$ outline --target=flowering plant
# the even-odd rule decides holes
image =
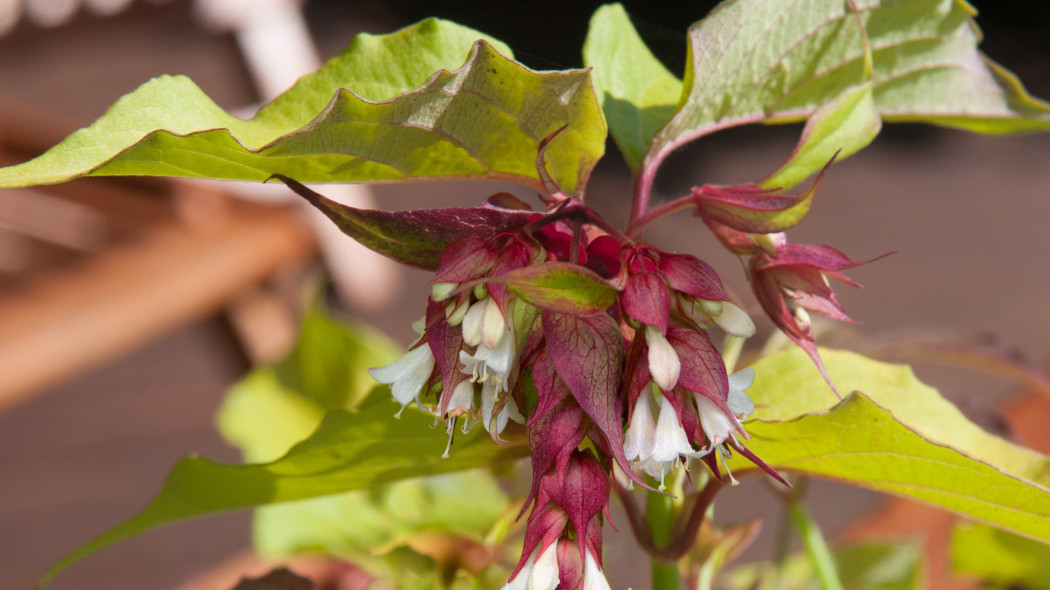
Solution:
[[[397,360],[376,362],[368,370],[385,389],[353,404],[317,404],[326,414],[276,455],[243,467],[190,458],[179,463],[158,498],[137,516],[67,556],[53,573],[98,548],[164,523],[218,511],[275,504],[367,489],[422,475],[455,472],[529,457],[532,483],[517,516],[526,517],[521,549],[498,582],[506,588],[608,588],[601,548],[611,493],[616,492],[639,544],[653,559],[654,588],[710,587],[722,562],[744,537],[712,533],[706,516],[716,495],[746,473],[765,473],[786,491],[799,476],[826,477],[924,501],[1035,539],[1050,541],[1047,458],[981,432],[905,369],[816,346],[812,314],[851,322],[827,279],[857,285],[842,273],[863,264],[827,245],[790,243],[786,234],[809,210],[831,165],[867,146],[885,121],[921,121],[983,132],[1020,132],[1050,128],[1050,107],[1028,96],[1015,78],[977,52],[971,9],[963,3],[804,2],[785,8],[757,0],[730,0],[690,28],[687,69],[681,80],[666,70],[643,44],[622,7],[610,4],[595,12],[583,54],[589,69],[537,73],[514,62],[503,44],[452,23],[430,20],[382,37],[365,36],[246,121],[226,115],[184,78],[157,78],[119,101],[106,116],[33,161],[0,170],[0,187],[60,182],[79,176],[147,174],[284,182],[355,239],[398,262],[435,272],[416,341]],[[690,141],[730,126],[806,121],[798,145],[779,169],[753,184],[702,187],[662,204],[653,203],[653,179],[667,155]],[[642,238],[648,224],[686,208],[743,264],[760,309],[796,346],[734,371],[743,340],[754,335],[756,326],[710,264],[691,254],[665,251]],[[483,178],[516,182],[538,192],[536,209],[508,194],[492,195],[483,206],[391,212],[355,209],[327,199],[302,182],[385,182]],[[588,180],[610,133],[635,177],[629,219],[619,230],[584,200]],[[825,588],[840,584],[820,535],[806,534],[806,545]],[[462,570],[482,577],[503,558],[491,555],[472,565],[453,559],[441,578],[446,585]],[[802,529],[813,531],[803,507],[791,505]]]

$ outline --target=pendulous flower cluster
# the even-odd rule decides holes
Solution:
[[[696,257],[665,252],[608,232],[587,221],[585,207],[534,217],[518,230],[502,232],[490,238],[466,237],[453,242],[442,252],[419,339],[400,360],[370,371],[376,380],[389,384],[402,410],[412,402],[444,422],[449,436],[446,456],[457,431],[466,432],[479,423],[497,442],[511,420],[526,425],[533,469],[532,487],[524,509],[533,508],[526,528],[525,548],[506,588],[607,589],[601,558],[601,528],[614,469],[643,486],[661,486],[670,471],[692,459],[702,459],[720,480],[725,461],[735,449],[778,480],[785,481],[743,445],[749,436],[741,423],[755,407],[745,392],[755,376],[750,368],[731,375],[707,332],[716,327],[741,338],[752,335],[755,327],[744,311],[732,303],[714,269]]]

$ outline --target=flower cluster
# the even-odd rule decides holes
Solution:
[[[440,259],[420,338],[401,359],[371,372],[378,381],[392,385],[394,398],[404,407],[413,401],[446,423],[450,447],[460,420],[464,432],[480,421],[497,442],[510,421],[526,424],[533,470],[524,553],[506,588],[608,588],[601,566],[601,525],[615,463],[631,479],[648,487],[642,477],[648,473],[660,487],[671,470],[693,458],[702,459],[721,480],[721,466],[734,448],[780,481],[784,480],[743,445],[748,436],[741,422],[755,407],[745,393],[755,374],[749,368],[730,376],[707,331],[715,327],[744,338],[755,332],[750,318],[730,300],[715,271],[695,257],[670,253],[611,234],[565,212],[534,217],[519,230],[503,232],[491,238],[465,237],[447,246]]]

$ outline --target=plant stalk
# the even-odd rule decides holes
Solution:
[[[805,548],[819,580],[822,590],[842,590],[843,586],[838,576],[838,572],[829,548],[818,525],[812,518],[801,501],[796,500],[788,506],[790,519],[801,535]]]
[[[649,491],[646,508],[646,516],[655,547],[665,547],[670,543],[675,520],[675,513],[674,498],[665,494]],[[677,561],[668,561],[652,556],[651,561],[652,590],[680,590],[681,582]]]

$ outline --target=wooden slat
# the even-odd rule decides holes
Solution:
[[[302,261],[313,255],[315,246],[311,231],[292,209],[233,202],[224,218],[203,228],[189,225],[176,218],[154,224],[138,238],[91,257],[65,272],[36,278],[12,295],[0,297],[0,410],[44,388],[123,353],[179,325],[218,310],[241,291],[265,280],[285,265]]]

